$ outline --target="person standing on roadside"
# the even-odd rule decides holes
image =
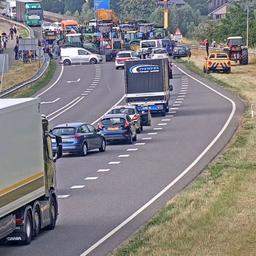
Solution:
[[[17,44],[16,44],[14,48],[15,56],[15,60],[18,60],[18,56],[19,48]]]
[[[11,39],[12,40],[13,40],[14,30],[13,32],[13,27],[11,27],[9,31],[9,35]]]
[[[13,25],[13,31],[16,37],[17,31],[17,29],[15,25]]]
[[[204,40],[204,44],[206,48],[207,57],[208,55],[209,57],[209,40],[207,39]]]

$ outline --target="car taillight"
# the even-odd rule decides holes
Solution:
[[[132,121],[138,121],[140,116],[139,114],[135,114],[132,118]]]
[[[210,61],[208,61],[208,65],[211,66],[212,64],[212,62]]]
[[[75,138],[77,139],[81,137],[81,135],[79,134],[75,134],[74,137]]]
[[[128,128],[130,124],[129,123],[126,119],[124,127],[127,128]]]
[[[102,123],[98,123],[97,128],[100,130],[102,130],[104,127]]]
[[[23,224],[23,220],[20,218],[16,218],[16,225],[22,225]]]
[[[231,65],[231,62],[229,61],[226,63],[229,65]]]

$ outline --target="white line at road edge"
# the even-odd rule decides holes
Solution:
[[[63,73],[64,69],[64,65],[62,65],[60,74],[59,75],[55,82],[45,90],[39,94],[35,96],[38,97],[39,97],[48,91],[56,85],[59,81]]]
[[[178,176],[161,191],[145,204],[120,224],[90,247],[84,252],[79,256],[85,256],[87,255],[116,233],[127,224],[131,221],[148,207],[152,204],[165,193],[171,188],[190,171],[206,154],[213,146],[219,139],[225,131],[229,125],[233,118],[236,110],[236,106],[235,102],[231,99],[212,88],[207,85],[199,80],[190,75],[175,65],[181,72],[195,81],[199,83],[210,90],[214,92],[225,99],[230,102],[232,106],[232,110],[230,114],[228,119],[223,127],[217,135],[213,140],[197,158]]]

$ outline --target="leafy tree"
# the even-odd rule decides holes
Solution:
[[[83,5],[85,1],[83,0],[64,0],[65,7],[64,11],[66,12],[67,11],[71,11],[72,13],[76,11],[76,10],[81,11],[82,5]]]
[[[43,0],[42,5],[44,10],[51,11],[57,13],[64,13],[65,4],[62,2],[58,0]]]
[[[198,10],[199,11],[201,15],[207,15],[208,13],[208,8],[207,1],[205,0],[189,0],[185,1],[195,10]]]

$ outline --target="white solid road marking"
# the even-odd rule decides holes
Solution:
[[[65,199],[71,196],[69,195],[58,195],[57,198],[60,199]]]
[[[158,128],[153,128],[153,130],[158,130],[156,131],[162,130],[164,129],[160,127]]]
[[[138,151],[138,148],[130,148],[126,150],[129,152]]]
[[[142,146],[146,144],[147,143],[135,143],[136,146]]]
[[[185,95],[178,95],[177,99],[184,99],[185,97]]]
[[[83,180],[89,181],[87,180],[97,180],[99,178],[97,177],[87,177]]]
[[[39,97],[44,94],[56,85],[59,81],[63,74],[64,68],[63,64],[61,67],[61,71],[58,77],[54,83],[45,90],[38,94],[36,97]]]
[[[161,122],[167,122],[171,121],[171,119],[167,118],[166,119],[162,119]]]
[[[110,165],[116,165],[120,164],[120,161],[113,161],[108,163]]]
[[[182,105],[180,104],[173,104],[172,107],[180,107]]]
[[[42,104],[51,104],[55,103],[61,99],[59,98],[56,99],[52,101],[42,102],[40,103]]]
[[[85,185],[73,185],[75,186],[71,186],[70,189],[81,189],[85,187]]]
[[[99,173],[104,172],[109,172],[111,170],[109,169],[100,169],[96,171]]]
[[[68,83],[79,83],[81,79],[79,77],[77,80],[72,80],[66,82]]]
[[[82,93],[81,96],[88,96],[88,93]]]
[[[179,108],[177,107],[171,107],[172,111],[173,109],[174,111],[168,112],[172,114],[174,113],[175,110],[179,110]]]
[[[150,137],[146,137],[142,138],[142,140],[152,140],[152,138]]]
[[[159,123],[156,125],[161,126],[166,126],[168,124],[166,123]]]
[[[184,102],[181,100],[177,100],[173,103],[176,104],[182,104]]]
[[[93,91],[95,89],[91,88],[86,89],[89,91]]]
[[[146,134],[150,136],[153,135],[157,135],[159,133],[155,132],[150,132]]]
[[[182,95],[187,95],[187,93],[185,92],[180,92],[177,94]]]
[[[91,93],[91,89],[90,91],[86,90],[86,91],[83,92],[85,93]]]
[[[96,88],[96,86],[94,85],[90,85],[89,88]]]
[[[174,111],[170,111],[169,114],[176,114],[178,112]],[[177,107],[176,109],[178,109]]]
[[[128,154],[123,154],[125,155],[120,155],[117,157],[122,158],[127,158],[131,156]]]
[[[219,92],[197,79],[187,73],[175,65],[175,67],[181,71],[181,72],[199,83],[220,96],[224,98],[231,103],[232,107],[232,110],[224,126],[213,140],[202,152],[184,171],[171,182],[162,190],[157,194],[150,200],[131,215],[121,223],[99,240],[90,247],[83,252],[80,256],[86,256],[95,249],[116,233],[146,209],[163,195],[179,181],[197,164],[214,145],[219,139],[225,131],[234,117],[236,109],[236,105],[234,101]]]
[[[82,96],[83,97],[79,97],[77,98],[81,98],[79,99],[67,108],[62,111],[55,116],[49,119],[49,122],[53,120],[70,109],[76,105],[86,97]]]

